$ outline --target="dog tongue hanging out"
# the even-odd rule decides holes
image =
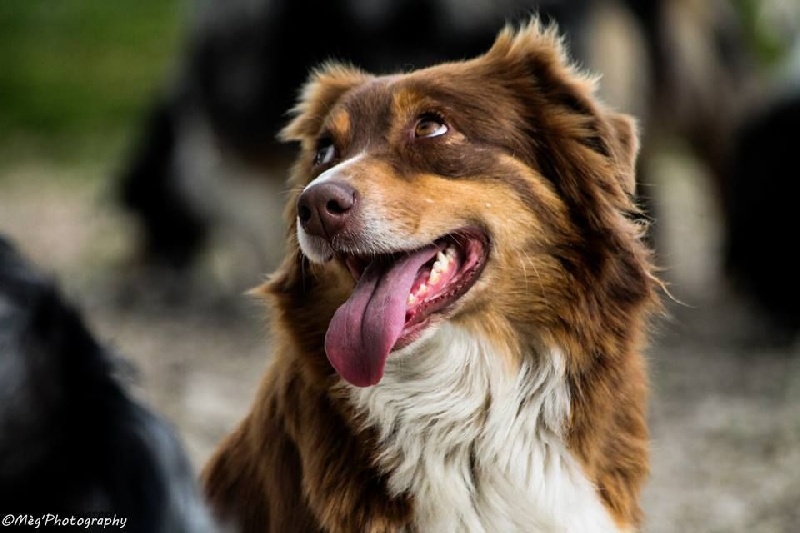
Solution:
[[[642,353],[648,316],[658,308],[655,279],[632,198],[637,140],[633,121],[604,107],[594,96],[594,81],[569,66],[555,32],[534,22],[518,30],[504,29],[484,56],[403,74],[374,76],[348,66],[329,64],[310,77],[282,137],[303,145],[290,181],[292,193],[286,209],[289,231],[285,262],[261,290],[271,303],[275,353],[250,413],[214,454],[203,473],[207,494],[221,516],[248,531],[296,532],[631,531],[640,526],[639,494],[647,473],[646,380]]]
[[[344,260],[348,266],[361,261],[367,265],[363,268],[351,267],[357,284],[348,300],[338,308],[330,322],[325,341],[326,353],[332,365],[344,379],[356,386],[367,386],[377,384],[383,375],[384,367],[390,352],[409,343],[420,330],[426,326],[432,313],[439,311],[463,293],[483,258],[474,254],[461,260],[455,245],[436,243],[425,247],[385,258],[378,256],[361,260],[350,257]]]

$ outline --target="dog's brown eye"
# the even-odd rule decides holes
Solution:
[[[336,149],[331,140],[324,140],[318,144],[314,159],[314,165],[322,165],[330,163],[336,156]]]
[[[415,138],[430,138],[442,135],[448,131],[447,125],[438,117],[434,115],[423,115],[417,122],[414,132]]]

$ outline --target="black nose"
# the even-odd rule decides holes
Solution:
[[[353,187],[345,183],[334,181],[329,181],[310,186],[299,196],[297,203],[297,213],[301,225],[308,234],[328,239],[332,238],[345,227],[355,209],[357,198],[357,192]]]

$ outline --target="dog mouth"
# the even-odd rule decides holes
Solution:
[[[378,383],[382,378],[386,360],[391,352],[406,346],[415,340],[434,321],[444,319],[454,308],[459,299],[468,292],[480,276],[488,256],[488,237],[484,232],[474,229],[466,229],[445,236],[422,248],[382,255],[366,256],[340,254],[340,258],[352,274],[357,284],[348,300],[338,308],[330,322],[325,341],[326,354],[332,365],[344,379],[355,386],[364,387]]]

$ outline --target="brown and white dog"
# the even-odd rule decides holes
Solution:
[[[639,495],[648,470],[647,385],[643,348],[649,315],[658,308],[656,279],[632,198],[637,137],[633,120],[605,108],[594,96],[595,82],[569,65],[556,32],[533,20],[521,29],[503,29],[488,53],[474,59],[396,75],[374,76],[346,65],[330,64],[313,74],[282,137],[303,144],[294,169],[286,215],[289,227],[287,258],[261,291],[273,304],[274,355],[252,410],[215,453],[203,473],[207,494],[221,516],[238,523],[244,531],[301,532],[634,531],[641,522]]]

